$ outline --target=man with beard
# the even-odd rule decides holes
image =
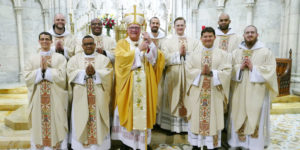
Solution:
[[[68,61],[67,72],[69,81],[69,92],[72,93],[72,124],[72,134],[71,141],[73,150],[106,150],[110,149],[110,128],[109,107],[112,88],[113,70],[110,59],[101,54],[95,52],[96,45],[92,36],[87,35],[82,40],[82,47],[85,51],[74,56]]]
[[[145,23],[143,14],[136,9],[136,5],[134,8],[133,13],[126,13],[124,19],[127,25],[127,30],[128,36],[126,39],[122,39],[118,41],[115,51],[115,55],[116,93],[116,100],[112,130],[112,140],[120,140],[124,144],[121,150],[130,148],[135,149],[145,149],[147,145],[151,143],[151,130],[156,121],[157,89],[164,65],[164,56],[155,46],[147,32],[143,32],[143,40],[140,36],[141,32],[141,27]]]
[[[165,37],[165,34],[159,30],[160,28],[160,22],[159,18],[155,17],[152,17],[150,20],[150,26],[151,32],[149,34],[151,39],[156,46],[160,49],[161,49],[161,44],[163,41]],[[161,109],[159,108],[162,106],[164,90],[164,72],[159,83],[158,87],[158,91],[157,108],[157,115],[160,115],[160,113],[159,113]],[[159,116],[157,116],[157,120],[156,123],[159,124],[161,123],[161,117]]]
[[[162,50],[166,58],[165,76],[164,85],[164,100],[163,100],[159,116],[160,120],[158,119],[161,128],[174,132],[179,133],[188,131],[188,128],[186,116],[185,95],[186,88],[185,85],[185,62],[189,53],[202,47],[198,40],[186,36],[185,33],[186,23],[185,18],[179,17],[174,20],[174,26],[176,34],[170,36],[166,38],[162,44]]]
[[[32,128],[31,129],[31,149],[58,149],[67,150],[68,128],[67,109],[68,99],[68,95],[66,89],[66,79],[67,81],[66,72],[66,66],[67,62],[64,56],[61,55],[50,50],[52,42],[52,37],[50,33],[46,32],[39,33],[39,41],[41,48],[40,52],[38,54],[34,54],[26,61],[24,69],[24,77],[26,85],[28,89],[28,100],[29,124]]]
[[[97,18],[96,18],[91,21],[91,28],[92,32],[91,36],[94,38],[96,45],[96,52],[98,52],[98,53],[108,57],[111,61],[113,64],[114,60],[114,51],[116,44],[115,40],[113,38],[103,35],[102,34],[102,28],[103,26],[102,21]]]
[[[221,146],[221,131],[224,127],[224,110],[223,106],[227,106],[228,100],[232,66],[231,63],[231,56],[226,52],[217,47],[213,47],[215,38],[215,33],[214,29],[210,27],[205,27],[201,33],[201,40],[204,47],[192,52],[190,56],[188,56],[186,64],[186,69],[187,91],[186,103],[188,110],[189,127],[188,138],[189,143],[193,146],[193,150],[200,150],[200,147],[205,146],[209,149],[213,149]]]
[[[160,21],[158,17],[152,17],[150,20],[150,26],[151,32],[149,33],[150,37],[156,46],[160,49],[161,47],[162,40],[165,38],[165,34],[159,30],[160,28]]]
[[[77,53],[79,47],[78,42],[75,36],[74,36],[68,31],[65,28],[66,21],[64,15],[62,14],[56,14],[54,18],[54,24],[52,30],[51,28],[49,32],[54,38],[54,43],[52,47],[51,46],[51,50],[61,54],[65,56],[68,59]]]
[[[232,104],[230,113],[230,121],[228,141],[231,147],[242,147],[247,149],[262,150],[269,144],[270,136],[269,132],[270,126],[269,120],[270,112],[270,102],[278,93],[278,88],[276,74],[276,61],[271,51],[263,45],[264,44],[257,39],[258,35],[256,26],[250,25],[244,29],[244,41],[240,44],[238,49],[234,50],[232,54],[233,60],[233,70],[232,79],[234,79],[233,87]]]
[[[216,30],[216,35],[215,46],[230,53],[235,49],[239,47],[238,46],[242,41],[242,40],[229,26],[231,22],[229,15],[225,13],[223,13],[219,16],[219,20],[218,23],[219,27]]]

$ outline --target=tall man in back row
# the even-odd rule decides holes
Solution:
[[[80,50],[79,43],[74,35],[67,30],[65,29],[66,20],[65,16],[62,14],[56,14],[54,18],[54,23],[53,27],[49,30],[49,32],[53,37],[53,44],[51,48],[51,52],[52,51],[59,53],[63,55],[68,59],[74,55]]]
[[[214,43],[215,46],[221,49],[230,53],[237,48],[238,48],[238,45],[242,42],[242,38],[241,38],[234,32],[232,28],[229,27],[231,22],[229,14],[223,13],[219,16],[218,24],[219,26],[216,30],[216,39]]]
[[[263,43],[257,39],[258,35],[256,26],[250,25],[244,29],[244,42],[241,43],[238,49],[234,50],[232,54],[233,60],[233,74],[232,76],[234,80],[233,88],[232,103],[230,118],[229,134],[228,141],[231,147],[241,147],[252,150],[262,150],[269,144],[270,136],[269,130],[270,128],[269,118],[270,114],[270,101],[278,94],[278,88],[276,74],[276,61],[271,51],[265,47]]]
[[[127,29],[128,37],[118,41],[115,51],[115,63],[116,85],[116,106],[114,112],[114,116],[112,130],[112,139],[121,141],[125,145],[120,149],[128,149],[128,147],[135,149],[144,149],[151,140],[151,130],[156,121],[157,89],[164,65],[164,55],[160,52],[152,41],[149,35],[144,31],[142,40],[140,37],[142,26],[145,22],[144,19],[144,15],[136,10],[136,6],[134,6],[133,13],[126,14],[124,19],[127,24]]]

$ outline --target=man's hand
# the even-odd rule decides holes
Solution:
[[[137,47],[141,50],[139,51],[144,51],[148,49],[149,47],[149,45],[147,41],[144,41]]]
[[[47,62],[47,58],[46,57],[42,57],[41,69],[43,73],[45,72],[48,66]]]
[[[210,73],[210,72],[209,68],[207,64],[205,64],[202,70],[201,74],[204,75],[209,75]]]
[[[144,42],[145,41],[150,45],[152,41],[149,34],[146,32],[143,32],[142,34]]]
[[[180,48],[180,56],[185,56],[186,54],[186,50],[184,49],[186,49],[184,44],[182,44]]]
[[[252,71],[253,67],[253,65],[250,59],[247,58],[245,61],[246,64],[250,71]]]
[[[95,70],[94,67],[90,64],[89,64],[86,69],[86,74],[89,76],[93,76],[95,74]]]
[[[58,41],[56,44],[55,49],[57,53],[64,54],[64,50],[63,45],[61,41]]]
[[[102,48],[98,47],[97,49],[96,47],[96,52],[98,52],[100,54],[104,53],[103,52]]]

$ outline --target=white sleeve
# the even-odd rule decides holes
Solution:
[[[110,52],[109,51],[105,51],[107,56],[111,61],[113,63],[114,63],[115,59],[114,55]]]
[[[67,60],[69,59],[68,50],[68,48],[66,47],[64,47],[64,55]]]
[[[242,78],[242,75],[243,71],[239,68],[236,73],[236,75],[232,77],[232,80],[239,82],[241,82]]]
[[[72,82],[73,83],[84,85],[86,83],[85,79],[86,75],[86,71],[84,70],[82,70],[78,72],[76,76]]]
[[[131,70],[134,70],[140,67],[141,67],[141,56],[144,55],[140,52],[139,48],[136,48],[135,51],[135,56],[133,66],[132,64]]]
[[[145,54],[145,56],[149,62],[153,65],[155,65],[157,57],[157,49],[154,43],[152,42],[149,46],[150,49],[148,53],[147,51]]]
[[[250,82],[259,83],[264,83],[265,81],[265,80],[257,69],[256,66],[253,66],[252,71],[250,73]]]
[[[36,75],[35,84],[37,84],[43,80],[42,75],[41,68],[40,68],[36,70]]]
[[[94,76],[93,74],[93,78],[94,84],[101,84],[101,80],[100,76],[98,72],[96,72]]]
[[[44,77],[46,78],[43,78],[49,81],[49,82],[53,82],[52,73],[52,69],[48,68],[47,68],[45,72],[45,76]]]
[[[192,84],[192,85],[199,86],[200,79],[201,75],[201,71],[196,78],[194,80]]]
[[[181,64],[180,53],[179,52],[175,52],[175,53],[172,54],[174,55],[171,55],[169,63],[169,65],[176,65]]]
[[[214,86],[217,86],[221,84],[220,80],[218,78],[218,71],[216,70],[212,70],[213,76],[213,82]]]

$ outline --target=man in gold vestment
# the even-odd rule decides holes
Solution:
[[[140,38],[143,23],[145,23],[143,14],[137,11],[136,6],[134,6],[133,13],[126,14],[124,19],[127,24],[127,28],[128,38],[118,41],[115,51],[115,64],[116,86],[116,100],[112,130],[112,139],[121,141],[124,145],[121,149],[127,149],[130,147],[134,149],[144,149],[150,143],[151,137],[151,131],[156,120],[157,89],[164,65],[164,55],[160,52],[152,41],[150,37],[146,32],[142,33],[144,38]]]

